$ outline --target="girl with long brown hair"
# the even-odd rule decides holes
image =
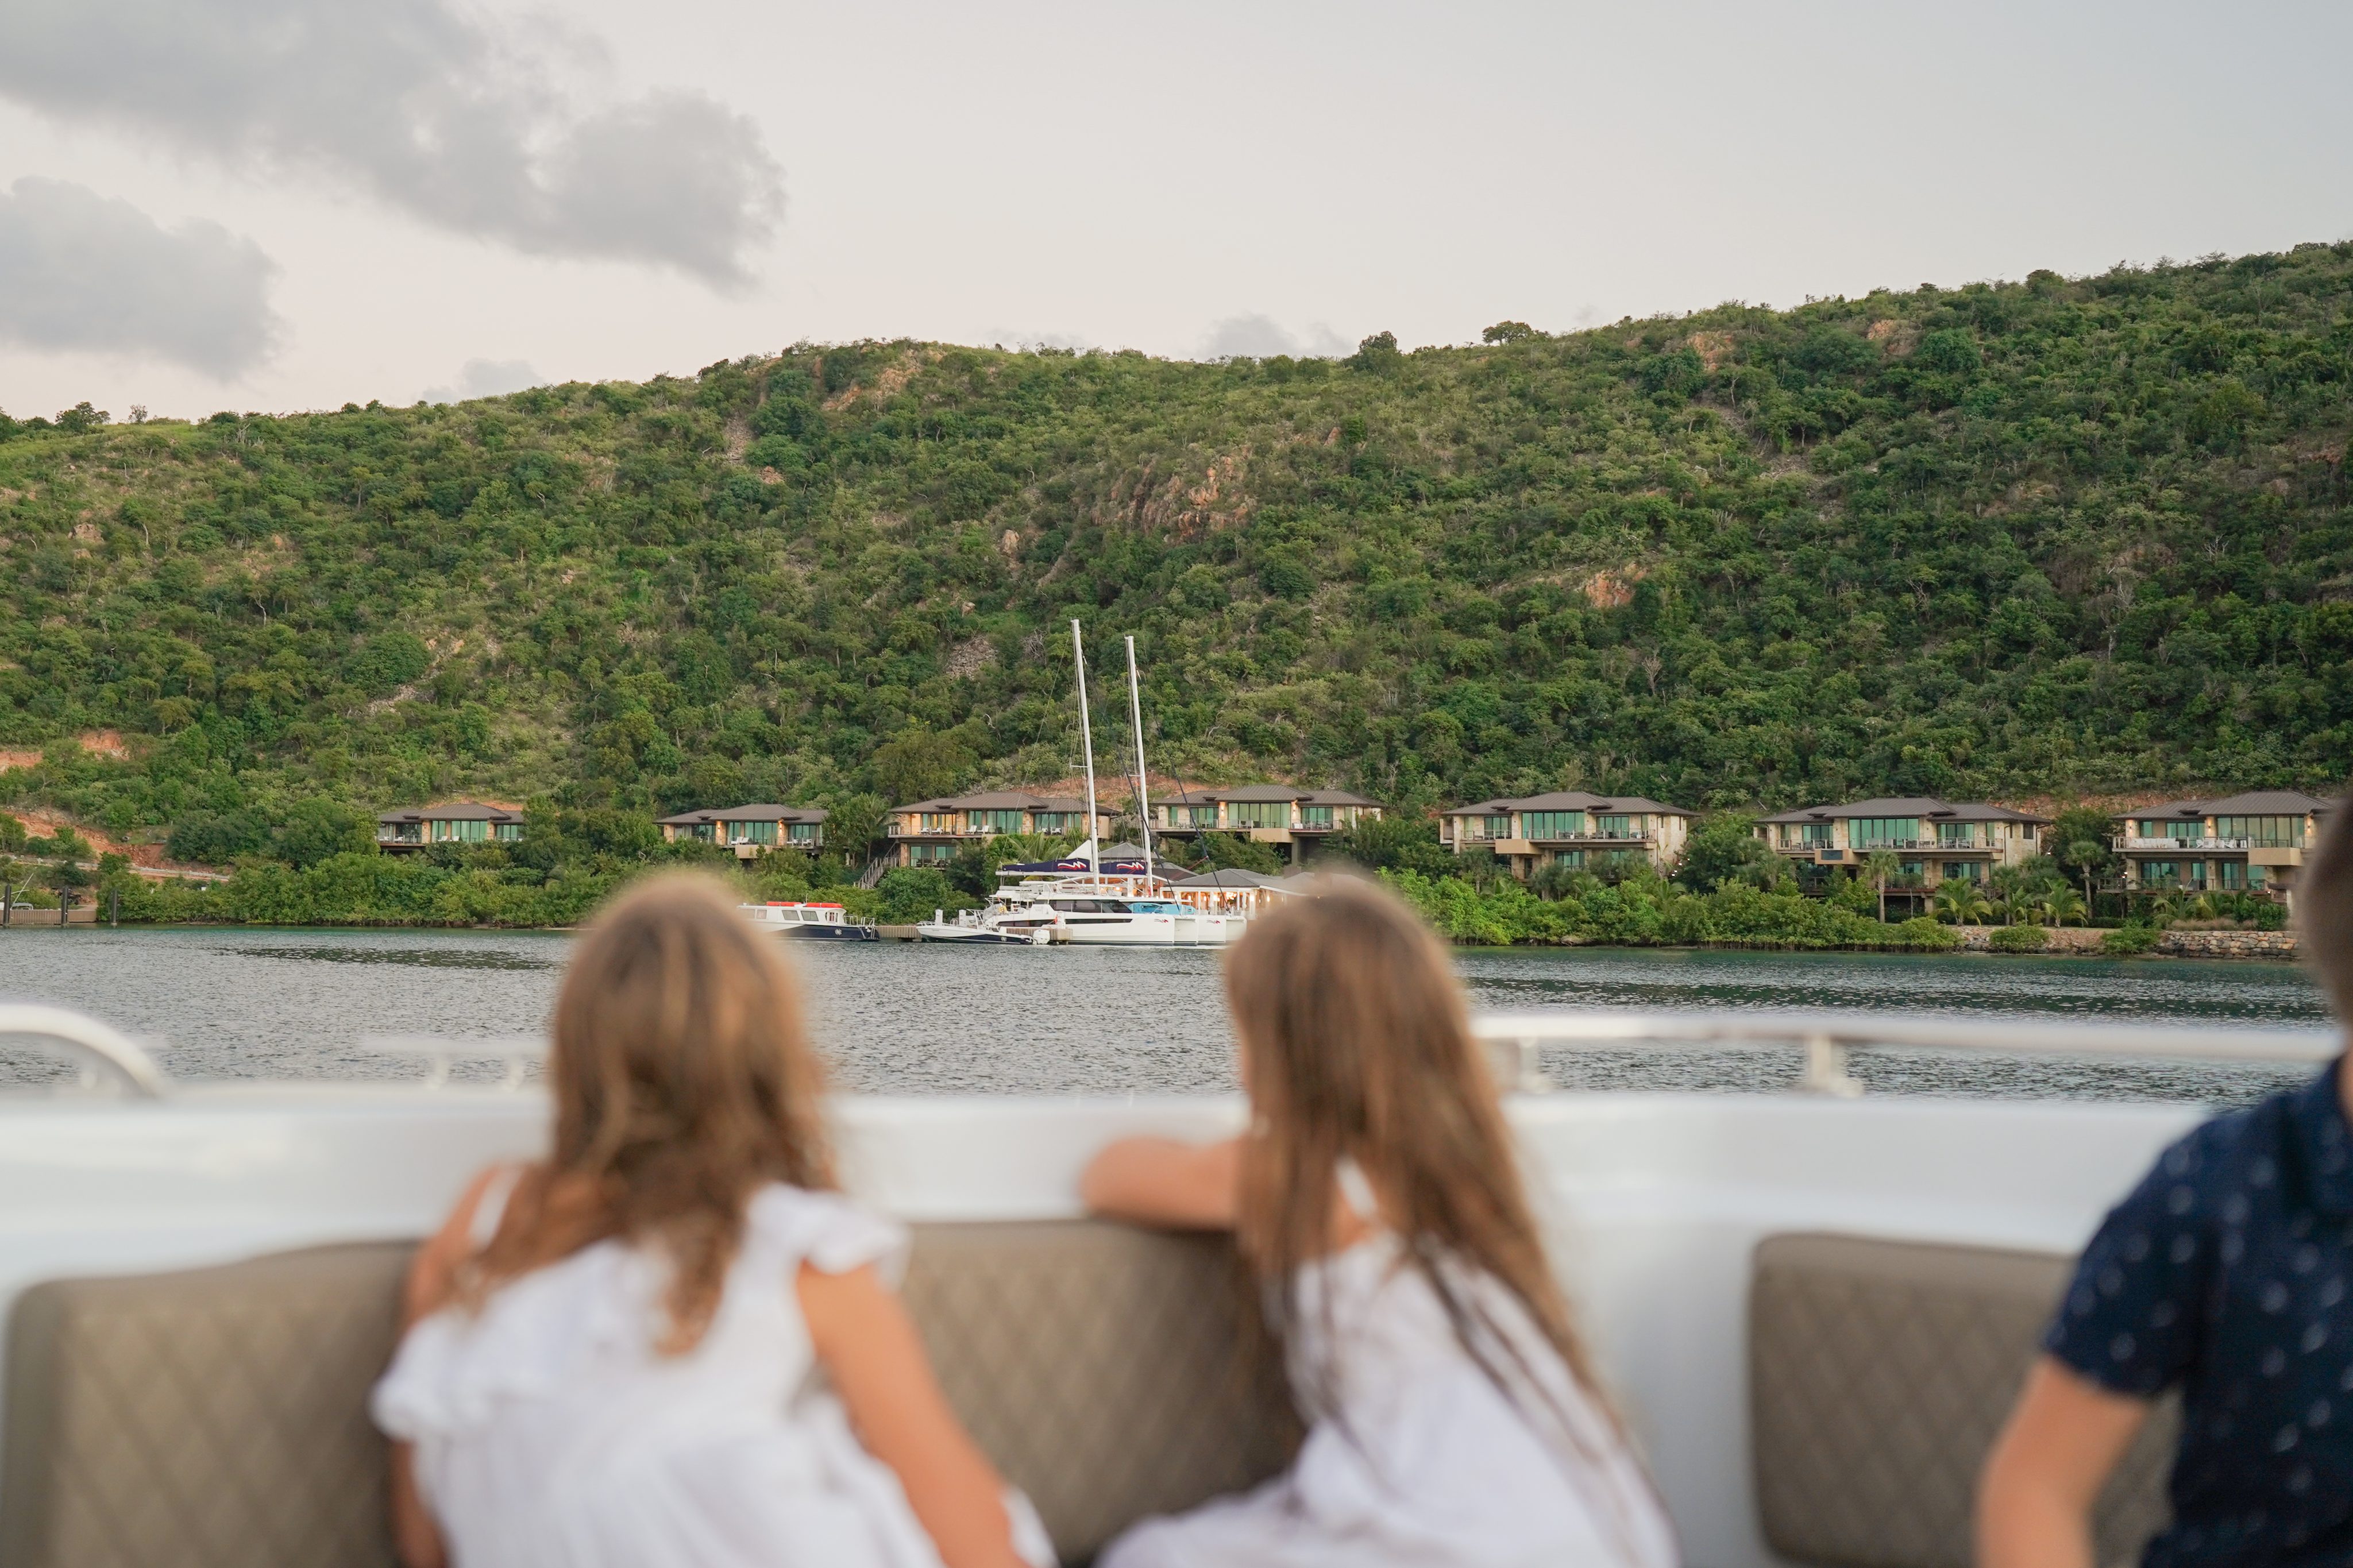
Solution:
[[[1309,1430],[1293,1468],[1256,1492],[1137,1527],[1103,1554],[1103,1568],[1300,1568],[1326,1564],[1564,1564],[1668,1568],[1677,1555],[1669,1523],[1606,1403],[1546,1257],[1497,1100],[1443,948],[1403,904],[1371,882],[1337,879],[1257,922],[1228,959],[1225,978],[1251,1115],[1248,1132],[1208,1147],[1136,1138],[1107,1146],[1085,1172],[1082,1194],[1095,1212],[1171,1227],[1234,1228]]]
[[[372,1405],[395,1446],[395,1534],[408,1568],[1008,1568],[1051,1560],[1025,1501],[1007,1490],[946,1407],[909,1319],[882,1276],[903,1254],[903,1233],[836,1192],[797,986],[781,954],[706,878],[654,879],[617,900],[578,945],[555,1006],[549,1074],[555,1115],[546,1158],[483,1173],[417,1259],[409,1284],[406,1334]]]

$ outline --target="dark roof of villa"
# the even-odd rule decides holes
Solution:
[[[800,808],[770,804],[754,804],[727,808],[713,808],[688,812],[659,818],[659,824],[668,826],[696,826],[723,822],[746,821],[773,821],[789,823],[822,823],[828,819],[829,813],[823,808]]]
[[[2208,816],[2300,816],[2310,813],[2326,815],[2338,803],[2294,791],[2255,791],[2209,801],[2180,800],[2112,813],[2113,820],[2197,821]]]
[[[1998,821],[2046,824],[2052,819],[1989,803],[1950,803],[1933,797],[1888,797],[1794,810],[1757,818],[1762,824],[1803,823],[1860,818],[1921,818],[1933,821]]]
[[[1365,806],[1377,804],[1345,791],[1311,789],[1290,784],[1262,784],[1207,790],[1179,791],[1161,798],[1177,804],[1196,800],[1234,802],[1299,802],[1303,804]]]
[[[1687,809],[1637,796],[1601,796],[1580,791],[1562,791],[1524,797],[1499,798],[1451,808],[1445,816],[1479,816],[1517,811],[1582,811],[1599,814],[1662,815],[1689,817],[1697,815]]]
[[[2243,793],[2205,803],[2202,807],[2203,814],[2218,816],[2296,815],[2329,809],[2335,803],[2295,791],[2257,791]]]
[[[398,809],[379,814],[377,821],[387,824],[406,822],[477,820],[497,822],[524,820],[522,812],[499,806],[472,802],[458,802],[425,807]]]
[[[983,810],[1007,810],[1085,812],[1084,800],[1050,798],[1022,792],[987,792],[961,796],[935,798],[892,808],[898,813]],[[1103,809],[1099,804],[1098,814]]]

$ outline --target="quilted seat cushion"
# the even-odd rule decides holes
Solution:
[[[2070,1277],[2073,1260],[2059,1255],[1820,1235],[1770,1237],[1756,1249],[1749,1305],[1750,1404],[1754,1471],[1762,1531],[1777,1554],[1829,1568],[1969,1568],[1976,1479],[2038,1351],[2041,1333]],[[2171,1401],[2146,1425],[2105,1492],[2097,1515],[2098,1562],[2129,1563],[2168,1516],[2164,1488],[2179,1422]]]
[[[45,1282],[20,1296],[8,1321],[5,1447],[0,1447],[0,1568],[390,1568],[383,1441],[367,1421],[364,1398],[393,1349],[406,1243],[318,1247],[214,1268],[158,1275]],[[1236,1353],[1239,1302],[1229,1247],[1211,1237],[1157,1236],[1092,1222],[918,1226],[905,1294],[954,1405],[1009,1479],[1031,1493],[1066,1561],[1084,1560],[1125,1522],[1258,1481],[1285,1463],[1293,1438],[1287,1405],[1265,1379],[1246,1379]]]

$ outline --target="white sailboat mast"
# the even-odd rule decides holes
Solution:
[[[1080,622],[1074,617],[1070,624],[1072,633],[1085,765],[1087,798],[1087,829],[1091,876],[1100,880],[1100,848],[1097,831],[1096,794],[1085,679],[1083,646]]]
[[[1152,838],[1143,733],[1140,709],[1140,698],[1134,636],[1129,634],[1125,639],[1130,689],[1132,723],[1134,738],[1137,802],[1142,828],[1146,883],[1150,882],[1154,870]]]

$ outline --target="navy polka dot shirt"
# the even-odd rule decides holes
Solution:
[[[2169,1487],[2175,1522],[2148,1546],[2146,1565],[2353,1564],[2353,1139],[2338,1099],[2339,1059],[2310,1084],[2207,1122],[2167,1150],[2137,1188],[2112,1211],[2088,1247],[2043,1343],[2052,1356],[2116,1393],[2151,1398],[2176,1385],[2183,1392],[2183,1432]]]

